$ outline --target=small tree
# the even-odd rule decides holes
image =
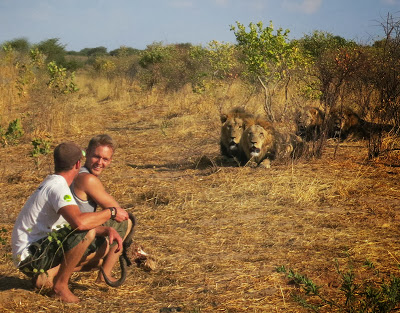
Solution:
[[[375,43],[376,52],[378,63],[375,78],[375,86],[377,87],[379,94],[379,102],[377,110],[383,113],[382,119],[393,123],[398,127],[400,124],[400,19],[396,19],[392,15],[388,14],[386,20],[382,21],[381,26],[385,34],[385,38],[379,42]]]
[[[65,45],[60,44],[59,42],[59,38],[53,38],[41,42],[33,47],[36,48],[45,55],[46,55],[46,63],[55,62],[58,64],[63,67],[67,67],[66,55],[67,53],[65,49]]]
[[[271,21],[269,26],[265,27],[261,21],[256,24],[250,23],[248,32],[243,24],[236,22],[236,27],[231,25],[231,30],[234,31],[238,45],[242,49],[243,61],[247,68],[247,74],[254,75],[264,89],[265,95],[265,101],[264,108],[268,118],[272,121],[275,120],[272,108],[272,99],[278,83],[289,75],[288,70],[294,67],[299,57],[296,46],[288,41],[289,30],[277,29],[275,32]]]
[[[102,46],[98,46],[100,47],[90,48],[85,48],[81,50],[80,49],[80,54],[83,55],[90,57],[94,57],[108,55],[107,50],[107,48]]]
[[[29,41],[25,38],[20,38],[16,39],[3,43],[4,46],[8,46],[12,48],[14,50],[19,52],[26,53],[29,51],[31,45],[30,45]]]
[[[120,48],[111,51],[108,53],[112,56],[123,57],[134,55],[139,55],[141,50],[130,47],[124,46],[120,46]]]
[[[228,87],[228,91],[234,78],[238,77],[239,66],[236,46],[229,43],[218,42],[214,40],[208,43],[206,47],[198,46],[193,46],[190,51],[191,63],[191,68],[193,75],[192,83],[194,92],[201,92],[206,90],[207,88],[219,85],[222,80],[229,82]]]
[[[139,60],[139,64],[142,68],[146,69],[148,74],[145,80],[147,80],[146,85],[150,88],[154,87],[158,83],[159,83],[162,77],[162,65],[170,59],[171,55],[171,51],[170,47],[162,45],[162,42],[156,42],[152,44],[147,46],[146,50],[142,52]]]
[[[78,88],[75,82],[75,72],[68,73],[66,69],[61,66],[59,66],[54,62],[50,62],[47,66],[48,72],[50,76],[50,79],[47,83],[48,88],[50,89],[52,93],[55,98],[60,95],[73,93],[78,91]]]
[[[316,77],[318,81],[317,87],[321,94],[320,101],[327,112],[336,105],[337,100],[340,96],[340,91],[345,82],[354,74],[358,65],[358,59],[360,56],[358,52],[354,50],[356,46],[354,42],[348,41],[339,36],[334,36],[330,33],[318,31],[314,31],[311,35],[305,35],[299,42],[301,50],[305,57],[309,58],[313,66],[310,75]]]

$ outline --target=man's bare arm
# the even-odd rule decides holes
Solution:
[[[110,219],[111,215],[111,210],[104,210],[88,213],[82,213],[77,205],[68,205],[60,208],[59,212],[64,218],[73,228],[81,231],[93,229],[103,224]],[[124,210],[120,208],[117,208],[117,214],[115,219],[118,223],[129,218],[128,213]]]
[[[101,208],[115,207],[119,207],[118,203],[105,189],[102,183],[99,178],[91,174],[79,174],[74,183],[75,192],[78,196],[83,193],[86,194],[86,198],[90,198],[96,202]]]

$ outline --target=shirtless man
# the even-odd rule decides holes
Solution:
[[[86,162],[81,168],[79,173],[75,180],[71,186],[71,190],[75,200],[82,212],[95,212],[98,206],[103,209],[114,208],[121,209],[118,203],[105,189],[98,176],[110,165],[116,146],[115,141],[108,135],[102,134],[94,137],[90,140],[86,153]],[[118,260],[122,251],[116,252],[117,245],[110,247],[110,252],[101,264],[107,277],[111,278],[111,273],[112,269]],[[104,281],[103,274],[99,271],[97,282]],[[133,224],[128,220],[128,234]]]

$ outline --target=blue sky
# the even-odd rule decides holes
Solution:
[[[154,42],[162,42],[166,44],[179,43],[206,44],[212,40],[235,43],[235,35],[229,28],[237,21],[247,26],[251,22],[255,23],[261,21],[267,26],[271,20],[274,26],[290,30],[290,39],[299,38],[316,30],[326,31],[360,43],[367,43],[378,38],[384,34],[379,23],[385,20],[388,13],[400,19],[400,0],[140,0],[0,0],[0,43],[18,38],[26,38],[31,44],[52,38],[59,38],[61,44],[66,45],[67,50],[79,51],[84,48],[105,47],[110,51],[125,46],[141,49]]]

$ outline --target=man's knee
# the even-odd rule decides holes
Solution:
[[[90,243],[94,241],[96,237],[96,233],[95,229],[90,229],[92,230],[88,230],[86,236],[84,238],[84,240],[90,241],[88,242]]]
[[[125,239],[132,230],[134,226],[134,225],[130,219],[128,219],[127,222],[127,228],[124,238],[125,241]]]
[[[75,248],[78,246],[85,246],[89,248],[93,245],[95,245],[96,233],[97,232],[94,229],[86,231],[83,233],[76,233],[74,237],[73,235],[66,248],[67,251]]]

